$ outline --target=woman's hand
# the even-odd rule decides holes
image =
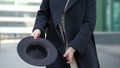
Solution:
[[[37,29],[35,29],[31,34],[32,37],[33,35],[34,39],[37,39],[41,34],[41,30]]]
[[[63,56],[64,57],[66,58],[68,62],[66,63],[70,63],[68,64],[72,63],[75,50],[71,47],[69,47],[66,51]]]

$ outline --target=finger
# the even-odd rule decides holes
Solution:
[[[37,39],[37,36],[34,36],[34,39]]]
[[[71,63],[72,61],[72,56],[69,54],[67,58],[68,62],[66,63]]]
[[[38,34],[36,32],[34,35],[34,39],[37,39],[38,38]]]
[[[66,63],[71,63],[73,58],[73,55],[69,50],[67,58],[68,62]]]
[[[69,61],[67,62],[72,63],[72,58],[69,58]]]
[[[67,57],[67,52],[65,52],[65,55],[64,53],[63,57]]]
[[[72,63],[72,59],[68,59],[67,63],[69,64]]]
[[[34,39],[37,39],[36,33],[34,32],[30,35],[34,37]]]
[[[69,64],[70,63],[69,58],[70,57],[65,58],[67,59],[67,63]]]

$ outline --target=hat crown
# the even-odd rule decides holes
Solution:
[[[43,59],[47,56],[47,52],[45,48],[40,45],[40,43],[34,43],[30,44],[30,45],[26,50],[27,53],[31,58],[36,59]]]

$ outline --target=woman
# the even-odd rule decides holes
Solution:
[[[48,66],[45,67],[50,68],[73,68],[73,63],[76,67],[77,68],[100,68],[99,65],[96,50],[94,38],[93,32],[94,30],[96,18],[96,0],[43,0],[41,5],[40,8],[40,9],[37,13],[37,15],[35,23],[32,34],[33,37],[34,35],[34,39],[37,39],[39,37],[45,37],[45,31],[47,34],[46,39],[47,39],[53,43],[57,49],[59,54],[59,55],[56,61],[52,64]]]

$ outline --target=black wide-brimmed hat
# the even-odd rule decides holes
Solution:
[[[18,55],[26,62],[32,65],[39,66],[44,66],[52,64],[57,58],[57,56],[58,54],[56,49],[52,43],[45,39],[41,38],[35,39],[31,36],[27,37],[26,37],[19,42],[17,48]]]

